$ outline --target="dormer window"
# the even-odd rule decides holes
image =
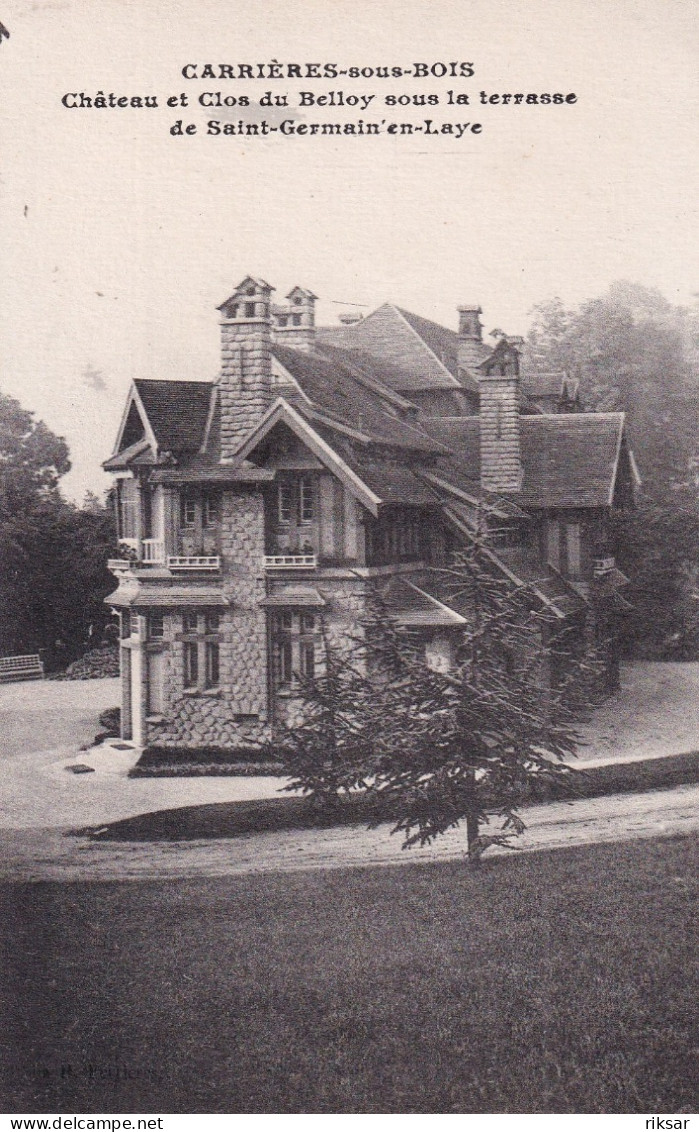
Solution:
[[[292,325],[297,326],[301,325],[301,314],[294,314],[290,317],[292,317]]]
[[[278,316],[278,326],[281,328],[285,328],[287,325],[287,316]]]
[[[249,302],[245,304],[245,318],[255,318],[255,304]]]

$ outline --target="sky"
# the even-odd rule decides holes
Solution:
[[[134,378],[213,379],[218,370],[218,306],[248,272],[269,280],[280,300],[297,283],[319,295],[318,321],[331,324],[349,302],[370,310],[386,300],[455,328],[459,303],[479,302],[485,327],[525,334],[533,305],[559,295],[569,306],[599,295],[621,277],[657,288],[672,302],[686,304],[697,289],[697,29],[691,5],[683,0],[394,0],[269,0],[264,4],[230,0],[3,0],[0,17],[11,36],[0,43],[0,387],[69,441],[73,465],[63,488],[76,501],[109,485],[99,465],[112,451],[129,383]],[[184,64],[270,62],[336,62],[340,68],[460,61],[472,63],[473,76],[256,80],[183,79]],[[207,134],[207,120],[256,122],[273,121],[480,122],[477,134],[361,137],[246,137]],[[69,109],[60,104],[65,93],[157,96],[159,108]],[[575,92],[578,101],[560,106],[481,104],[480,93]],[[375,95],[368,110],[298,107],[299,91]],[[204,109],[196,103],[203,91],[253,100],[249,108]],[[438,94],[439,106],[386,108],[386,95]],[[288,94],[289,109],[264,111],[256,104],[266,90]],[[448,90],[469,94],[469,107],[445,106]],[[171,136],[176,120],[197,125],[196,136]],[[164,100],[184,92],[190,105],[170,110]]]

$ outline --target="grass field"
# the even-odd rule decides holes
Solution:
[[[674,838],[496,858],[474,872],[459,863],[197,881],[12,885],[2,886],[5,1014],[16,1022],[4,1028],[5,1111],[302,1113],[695,1112],[690,1057],[695,1010],[691,918],[695,905],[696,839]]]

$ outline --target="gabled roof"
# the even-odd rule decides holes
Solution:
[[[369,458],[362,459],[356,451],[347,451],[343,454],[346,462],[383,504],[403,504],[415,506],[435,506],[439,504],[439,497],[419,475],[409,467],[391,462],[385,462]]]
[[[521,455],[524,474],[521,492],[513,496],[517,504],[534,507],[606,507],[612,504],[624,425],[624,413],[584,414],[527,415],[520,418]],[[471,491],[480,482],[480,423],[477,417],[431,418],[423,422],[427,431],[451,449],[451,458],[439,461],[437,472],[451,483]]]
[[[103,462],[102,467],[107,471],[117,471],[127,469],[133,462],[145,460],[152,463],[154,459],[150,443],[147,438],[143,437],[119,452],[114,456]]]
[[[279,397],[270,407],[264,416],[251,432],[244,443],[239,449],[234,467],[251,455],[279,423],[285,424],[311,452],[343,482],[352,495],[360,501],[372,514],[377,515],[381,499],[374,494],[321,432],[310,424],[294,405]]]
[[[296,284],[286,296],[286,298],[292,300],[297,296],[307,299],[313,300],[317,300],[318,296],[311,291]]]
[[[348,327],[324,328],[318,332],[320,342],[360,348],[388,366],[385,380],[395,391],[406,394],[429,389],[458,389],[461,384],[457,378],[456,351],[458,336],[445,328],[387,303],[383,305],[362,320]]]
[[[253,284],[258,291],[270,294],[276,289],[270,285],[263,279],[247,275],[238,285],[230,296],[221,304],[216,308],[223,311],[233,299],[240,298],[243,290],[248,284]]]
[[[344,347],[317,340],[315,349],[349,370],[367,387],[375,391],[387,405],[393,406],[402,412],[418,412],[418,407],[408,399],[395,391],[394,385],[400,382],[400,371],[388,362],[375,357],[362,349]]]
[[[174,453],[198,450],[201,444],[208,416],[213,382],[207,382],[137,379],[134,383],[160,450]]]
[[[272,349],[273,354],[297,383],[311,403],[311,407],[322,414],[325,422],[331,427],[334,421],[339,428],[352,430],[367,443],[372,442],[420,452],[438,452],[442,447],[422,429],[401,419],[393,412],[388,411],[388,398],[384,398],[339,357],[332,354],[297,350],[274,343]],[[309,415],[309,407],[299,400],[296,406],[300,412]]]

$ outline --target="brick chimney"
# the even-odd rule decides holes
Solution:
[[[286,296],[288,303],[272,308],[273,325],[272,339],[281,345],[308,352],[313,349],[315,341],[315,303],[318,297],[310,291],[297,286]]]
[[[478,370],[480,439],[481,487],[486,491],[498,493],[521,492],[523,474],[520,441],[520,398],[518,368],[515,364],[491,365],[489,360]]]
[[[231,462],[246,437],[262,417],[271,402],[271,343],[270,298],[273,288],[262,280],[247,276],[230,296],[220,307],[222,360],[219,385],[221,412],[221,462]]]
[[[477,367],[482,360],[482,327],[479,317],[482,311],[479,305],[462,305],[457,308],[459,317],[457,360],[459,366],[469,369]]]

